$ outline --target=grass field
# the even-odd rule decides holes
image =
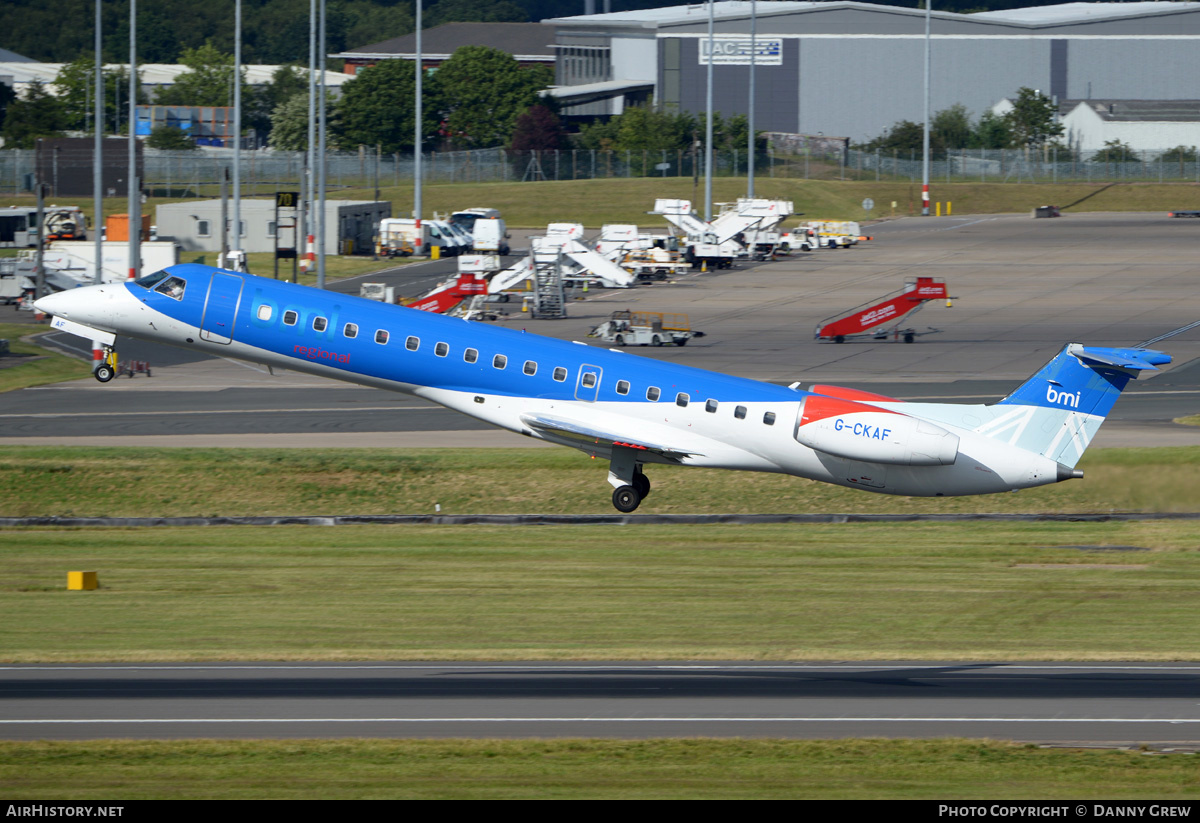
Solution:
[[[699,203],[704,189],[697,190],[690,178],[613,178],[571,181],[437,184],[422,187],[425,216],[481,205],[500,209],[510,227],[540,228],[551,222],[568,219],[597,230],[605,221],[667,226],[660,216],[647,215],[656,197],[683,198]],[[932,201],[944,204],[950,201],[954,214],[1027,212],[1037,205],[1053,204],[1071,211],[1167,211],[1177,209],[1200,209],[1200,185],[1193,183],[947,183],[931,181]],[[791,199],[807,219],[862,219],[921,213],[920,182],[812,180],[756,177],[756,194],[760,197]],[[393,215],[409,215],[413,206],[412,184],[382,187],[380,197],[393,203]],[[745,178],[716,178],[713,182],[714,202],[732,201],[745,194]],[[374,199],[374,188],[339,190],[337,199]],[[105,198],[103,205],[105,215],[127,211],[126,198]],[[154,206],[181,200],[155,197],[143,207],[154,222]],[[10,195],[9,200],[15,204],[34,203],[32,195]],[[868,196],[877,204],[870,216],[863,212],[861,202]],[[92,205],[89,197],[75,202],[91,219]]]
[[[346,449],[264,449],[80,448],[4,446],[0,448],[0,516],[144,516],[408,514],[460,514],[509,513],[570,514],[612,513],[605,463],[569,449],[430,449],[398,450]],[[937,498],[914,498],[874,494],[781,475],[656,466],[647,471],[654,485],[642,513],[932,513],[1027,512],[1068,513],[1126,511],[1167,512],[1200,511],[1200,447],[1174,448],[1088,451],[1081,463],[1086,478],[1002,495]]]
[[[1085,798],[1195,801],[1200,794],[1200,758],[1186,754],[1154,755],[1131,751],[1056,750],[984,741],[806,741],[693,739],[632,741],[557,740],[537,741],[406,741],[402,740],[130,742],[0,744],[0,791],[8,802],[28,800],[259,799],[904,799],[1074,800]]]
[[[505,659],[754,659],[1195,660],[1200,654],[1200,522],[1144,522],[552,527],[426,526],[3,529],[0,571],[0,660],[9,662],[220,660]],[[0,743],[0,792],[11,801],[165,798],[546,798],[1174,799],[1200,796],[1200,759],[1192,755],[1048,749],[986,741],[694,740],[552,740],[117,741]],[[558,506],[603,487],[601,469],[568,451],[378,453],[186,450],[65,450],[11,447],[0,450],[0,499],[10,511],[101,510],[106,513],[237,512],[276,507],[384,510],[426,506],[433,496],[476,508],[508,489],[498,508]],[[1066,501],[1023,493],[982,500],[1016,508],[1106,506],[1116,500],[1194,508],[1196,450],[1092,451],[1085,479]],[[844,492],[784,478],[761,478],[778,486],[712,486],[722,474],[692,471],[689,478],[656,475],[655,496],[683,509],[850,510],[875,500],[910,508],[917,502]],[[92,592],[65,591],[67,570],[97,570],[102,588]],[[1161,476],[1161,484],[1133,493],[1137,480]],[[512,476],[529,478],[514,493]]]
[[[0,579],[0,625],[6,626],[0,659],[8,662],[129,660],[568,659],[770,659],[1180,660],[1200,658],[1200,612],[1194,605],[1200,582],[1200,521],[1088,523],[934,523],[822,525],[514,526],[409,526],[6,529]],[[69,570],[95,570],[102,588],[93,592],[66,592]]]
[[[9,339],[10,350],[16,357],[7,357],[0,360],[4,367],[0,369],[0,392],[75,379],[88,376],[91,370],[90,363],[63,355],[21,340],[22,337],[46,330],[48,326],[11,323],[0,323],[0,338]]]

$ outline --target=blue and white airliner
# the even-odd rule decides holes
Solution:
[[[786,387],[462,320],[196,264],[181,264],[127,283],[88,286],[43,297],[35,307],[53,317],[53,325],[112,350],[117,334],[410,394],[510,431],[579,450],[608,463],[613,505],[622,512],[632,512],[650,492],[645,466],[663,464],[782,473],[879,493],[915,496],[950,496],[994,493],[1043,485],[1083,476],[1075,466],[1129,379],[1171,361],[1167,354],[1146,349],[1090,347],[1073,342],[1009,396],[991,405],[912,403],[858,390],[822,385]],[[102,363],[95,376],[111,380],[112,368]]]

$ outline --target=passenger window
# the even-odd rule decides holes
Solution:
[[[646,399],[653,402],[659,400],[660,396],[660,389],[656,387],[648,387],[646,394]]]
[[[537,370],[537,362],[529,360],[531,361],[525,361],[523,368],[524,374],[532,376],[536,374]]]
[[[765,412],[763,419],[763,423],[767,425],[774,425],[776,418],[776,414],[773,412]]]
[[[616,392],[621,395],[628,395],[630,388],[630,382],[623,380],[619,380],[616,385]]]
[[[326,330],[328,324],[326,318],[318,316],[314,318],[312,328],[318,332],[322,332]]]
[[[467,348],[464,352],[463,358],[466,363],[475,363],[478,359],[478,351],[473,348]]]
[[[180,278],[172,276],[161,282],[154,290],[157,292],[177,300],[182,300],[185,290],[186,282]]]
[[[351,323],[347,323],[344,327],[344,336],[348,338],[355,338],[358,333],[358,325]]]
[[[709,398],[706,402],[705,410],[709,413],[715,413],[718,409],[718,401]]]
[[[407,350],[416,352],[419,348],[420,342],[418,337],[410,336],[406,338],[405,346]]]
[[[562,382],[566,380],[567,374],[567,370],[562,367],[556,367],[553,372],[553,379],[558,382]]]
[[[689,402],[689,398],[688,394],[684,393],[677,393],[676,400],[676,404],[681,407],[686,407]]]
[[[259,320],[268,321],[271,319],[273,312],[272,306],[265,304],[261,304],[257,310],[257,316]]]
[[[740,419],[745,419],[747,412],[747,407],[739,405],[735,407],[734,414],[735,418]]]
[[[585,372],[582,377],[581,383],[584,388],[592,388],[596,386],[597,382],[597,375],[593,372]]]
[[[290,310],[284,312],[282,320],[284,324],[290,326],[294,326],[298,320],[298,315],[296,311]]]
[[[507,359],[505,355],[498,354],[493,357],[493,367],[502,370],[506,368]]]
[[[448,355],[449,347],[447,343],[443,342],[438,342],[435,346],[435,355],[439,357],[444,357]]]
[[[385,330],[377,330],[375,334],[375,342],[379,344],[387,344],[389,337],[389,333]]]

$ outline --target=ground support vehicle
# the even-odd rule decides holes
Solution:
[[[1174,218],[1200,218],[1200,210],[1177,210],[1168,213],[1168,216]]]
[[[941,331],[931,327],[925,331],[918,331],[910,327],[901,328],[902,321],[923,307],[926,302],[936,299],[946,299],[948,307],[952,302],[945,282],[942,278],[919,277],[914,280],[906,281],[904,288],[824,320],[816,327],[815,339],[842,343],[853,337],[871,337],[875,339],[902,339],[906,343],[913,343],[916,337]]]
[[[655,208],[651,213],[661,215],[685,236],[682,243],[684,259],[695,268],[730,268],[735,258],[747,256],[750,252],[740,240],[749,230],[772,231],[792,212],[792,201],[779,201],[756,198],[741,198],[734,204],[728,204],[711,223],[705,223],[692,210],[692,203],[687,200],[660,198],[655,201]]]
[[[800,225],[781,235],[780,244],[780,250],[785,253],[795,250],[807,252],[820,248],[820,242],[815,230],[807,225]]]
[[[611,318],[593,329],[587,336],[599,338],[616,346],[639,345],[661,346],[666,345],[684,346],[691,338],[704,336],[704,332],[692,331],[687,314],[619,310],[613,312]]]

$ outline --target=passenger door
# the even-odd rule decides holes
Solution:
[[[222,272],[214,272],[211,279],[201,322],[200,339],[216,343],[228,344],[232,341],[239,300],[245,279],[240,276]]]

